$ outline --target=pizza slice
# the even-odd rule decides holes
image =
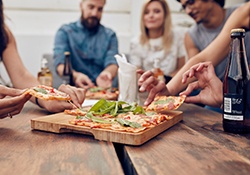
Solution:
[[[150,105],[146,107],[146,111],[152,110],[153,111],[161,111],[174,110],[178,108],[179,108],[184,101],[186,97],[187,96],[156,96],[152,103]]]
[[[119,93],[117,89],[115,88],[105,88],[94,86],[96,87],[89,88],[86,93],[86,98],[91,99],[103,99],[101,98],[108,100],[116,100],[118,99],[118,95]]]
[[[39,85],[34,87],[33,87],[26,90],[24,93],[27,93],[39,99],[46,100],[63,100],[67,101],[71,100],[70,96],[67,94],[56,89],[55,88],[43,85]]]

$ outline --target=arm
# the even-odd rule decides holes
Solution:
[[[221,32],[217,37],[208,47],[198,54],[190,59],[183,67],[167,85],[167,88],[169,92],[169,94],[176,94],[178,93],[186,87],[187,87],[187,84],[195,80],[196,79],[189,79],[186,84],[181,84],[182,74],[186,72],[192,66],[200,62],[209,61],[213,62],[212,63],[214,67],[215,66],[221,62],[224,57],[228,54],[230,42],[230,35],[231,29],[243,27],[244,28],[249,28],[249,18],[250,2],[248,2],[234,11],[227,21]]]
[[[3,62],[10,78],[14,87],[19,89],[23,89],[39,85],[39,83],[35,77],[26,69],[22,62],[17,50],[15,39],[14,37],[8,28],[6,28],[6,31],[9,39],[8,42],[7,46],[3,53]],[[39,100],[40,105],[46,109],[51,112],[57,112],[62,111],[66,108],[73,108],[71,107],[73,106],[66,102],[59,102],[61,103],[60,105],[58,101],[45,101]],[[73,89],[75,88],[68,86],[67,87],[63,87],[61,88],[62,90],[70,95],[74,104],[78,106],[83,102],[85,95],[84,90]],[[25,99],[29,98],[34,104],[35,102],[35,98],[33,97],[30,98],[20,94],[19,94],[14,97],[21,95],[23,98],[24,102],[28,101]]]
[[[195,45],[192,39],[188,33],[188,31],[185,35],[184,41],[185,43],[185,47],[187,52],[188,58],[190,58],[194,56],[200,52]]]
[[[113,33],[110,37],[110,39],[108,49],[105,56],[104,61],[104,65],[102,66],[106,67],[104,69],[99,75],[96,79],[96,82],[98,86],[106,88],[111,87],[112,83],[112,80],[116,77],[118,68],[117,63],[114,57],[114,55],[118,54],[118,41],[115,33]]]
[[[144,91],[146,90],[150,92],[146,101],[145,100],[145,105],[151,103],[155,95],[160,93],[163,95],[168,95],[172,94],[173,95],[177,94],[188,86],[186,85],[196,79],[191,78],[186,82],[182,84],[182,75],[194,65],[200,62],[210,61],[214,66],[216,65],[228,54],[230,42],[230,35],[231,29],[236,28],[245,28],[250,29],[249,23],[250,17],[249,10],[250,12],[250,1],[234,11],[227,21],[223,28],[221,32],[217,37],[208,47],[198,54],[191,58],[175,76],[171,80],[165,87],[160,83],[155,80],[150,72],[146,72],[139,78],[138,85],[142,87],[140,87],[140,91]]]

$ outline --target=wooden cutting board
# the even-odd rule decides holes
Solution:
[[[95,139],[100,140],[113,142],[131,145],[140,145],[151,139],[157,135],[171,127],[183,119],[182,112],[180,111],[173,111],[166,113],[173,116],[172,120],[165,121],[153,128],[137,133],[131,133],[118,131],[114,131],[105,129],[96,128],[92,128],[84,126],[80,126],[69,124],[69,121],[75,118],[75,116],[66,114],[64,113],[60,113],[49,115],[43,117],[35,118],[31,120],[31,128],[37,130],[46,131],[56,133],[80,133],[89,135],[93,135]]]

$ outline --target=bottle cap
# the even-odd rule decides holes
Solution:
[[[245,36],[245,29],[241,28],[235,28],[237,29],[232,29],[231,31],[231,35],[232,37]]]
[[[70,52],[66,51],[65,53],[64,51],[64,55],[70,55]]]
[[[237,29],[233,29],[232,28],[231,33],[238,32],[245,32],[245,29],[241,28],[235,28]]]
[[[42,68],[46,68],[47,66],[48,61],[47,60],[44,56],[41,61],[41,66]]]

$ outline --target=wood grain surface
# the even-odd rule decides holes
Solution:
[[[117,149],[120,153],[121,160],[128,174],[162,174],[164,171],[164,174],[205,174],[209,175],[214,174],[222,175],[239,174],[250,174],[250,143],[249,138],[250,134],[244,135],[239,135],[227,133],[223,131],[221,121],[221,114],[193,105],[184,104],[179,110],[183,110],[183,121],[167,131],[159,135],[153,140],[144,144],[140,147],[117,145]]]
[[[107,175],[111,174],[115,175],[120,174],[124,174],[120,163],[115,151],[113,144],[110,142],[96,141],[93,137],[80,134],[62,134],[62,135],[32,130],[30,120],[40,116],[48,115],[50,114],[30,103],[26,105],[21,114],[13,117],[12,119],[8,118],[2,119],[0,122],[0,166],[1,164],[0,173],[2,175],[8,174],[45,175],[65,174],[69,175],[86,174],[97,174],[95,175],[103,174]]]

